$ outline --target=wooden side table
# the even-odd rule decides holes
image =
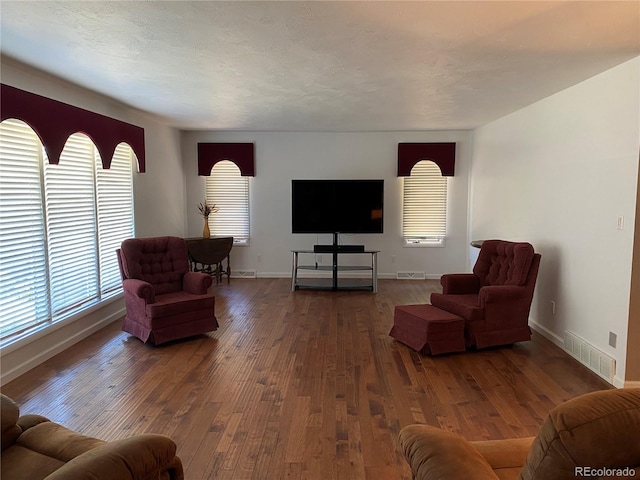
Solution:
[[[220,283],[223,275],[227,275],[227,282],[230,283],[231,270],[230,267],[230,254],[233,244],[233,237],[213,237],[209,238],[190,238],[186,239],[187,247],[192,271],[207,273],[216,278],[216,284]],[[226,269],[222,264],[226,258]]]

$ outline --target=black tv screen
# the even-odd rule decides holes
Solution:
[[[292,233],[383,233],[383,214],[384,180],[292,180]]]

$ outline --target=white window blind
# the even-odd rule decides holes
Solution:
[[[26,124],[17,120],[10,119],[0,123],[0,313],[0,336],[5,337],[19,334],[46,321],[49,317],[49,302],[46,264],[47,266],[40,168],[41,156],[41,144],[35,132]]]
[[[212,234],[218,236],[234,236],[234,243],[246,244],[249,240],[250,229],[249,214],[249,186],[248,177],[241,176],[239,168],[233,163],[225,160],[215,164],[206,180],[206,198],[208,205],[216,205],[217,211],[209,216],[209,223]]]
[[[122,290],[115,250],[124,239],[134,236],[133,207],[133,154],[129,145],[121,144],[116,150],[109,170],[103,170],[96,147],[86,135],[76,134],[69,137],[57,166],[49,164],[39,138],[29,126],[20,121],[9,119],[0,123],[0,312],[0,344],[5,345],[41,326],[67,317]]]
[[[89,300],[97,297],[97,283],[98,273],[97,266],[95,192],[94,147],[91,141],[85,134],[74,134],[67,140],[58,165],[49,164],[48,159],[44,158],[44,177],[49,267],[49,274],[51,289],[52,312],[54,317]]]
[[[133,185],[132,177],[133,171],[133,152],[130,146],[126,144],[121,144],[116,148],[109,170],[103,170],[101,159],[96,155],[97,202],[100,287],[101,294],[105,294],[121,288],[121,280],[116,252],[123,240],[134,236]]]
[[[406,243],[416,245],[441,244],[445,238],[447,226],[447,178],[442,176],[440,169],[433,161],[420,161],[413,168],[409,177],[404,177],[403,212],[403,237]]]

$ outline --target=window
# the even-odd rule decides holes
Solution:
[[[407,246],[443,246],[446,234],[447,220],[447,177],[442,176],[440,169],[433,161],[420,161],[413,168],[410,176],[404,177],[403,200],[403,238]]]
[[[100,276],[100,294],[105,295],[115,291],[120,292],[122,288],[122,282],[116,254],[115,253],[124,239],[134,237],[134,215],[133,168],[135,157],[130,146],[122,142],[115,150],[109,169],[103,169],[100,158],[96,154],[96,161],[97,211]]]
[[[0,335],[4,339],[47,321],[50,316],[48,285],[48,279],[45,266],[47,262],[41,180],[41,157],[42,151],[37,135],[23,123],[8,120],[0,124],[0,312]]]
[[[211,174],[206,179],[206,198],[208,205],[216,205],[217,211],[208,217],[212,234],[218,236],[234,236],[234,244],[248,244],[250,232],[249,213],[249,182],[247,176],[241,176],[239,168],[232,161],[224,160],[215,164],[211,170]]]
[[[121,143],[116,150],[109,170],[104,170],[96,148],[85,134],[73,134],[67,141],[58,165],[49,164],[45,151],[38,137],[28,125],[21,121],[10,119],[0,123],[0,309],[3,313],[0,319],[0,343],[6,344],[42,326],[67,317],[122,290],[115,250],[122,240],[134,236],[132,168],[133,153],[127,145]]]

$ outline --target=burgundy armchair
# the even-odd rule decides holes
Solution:
[[[441,309],[459,316],[465,320],[465,341],[467,346],[474,345],[479,348],[501,345],[530,340],[531,334],[528,324],[528,318],[533,296],[541,255],[535,253],[532,245],[524,242],[512,242],[497,240],[485,240],[482,245],[472,274],[446,274],[441,277],[443,292],[431,294],[431,304]]]
[[[156,345],[170,341],[216,330],[219,326],[214,313],[215,296],[206,292],[212,284],[212,277],[204,273],[190,272],[186,243],[182,238],[166,236],[153,238],[136,238],[124,240],[117,252],[124,289],[126,312],[122,330],[135,336],[144,342],[150,342]]]

